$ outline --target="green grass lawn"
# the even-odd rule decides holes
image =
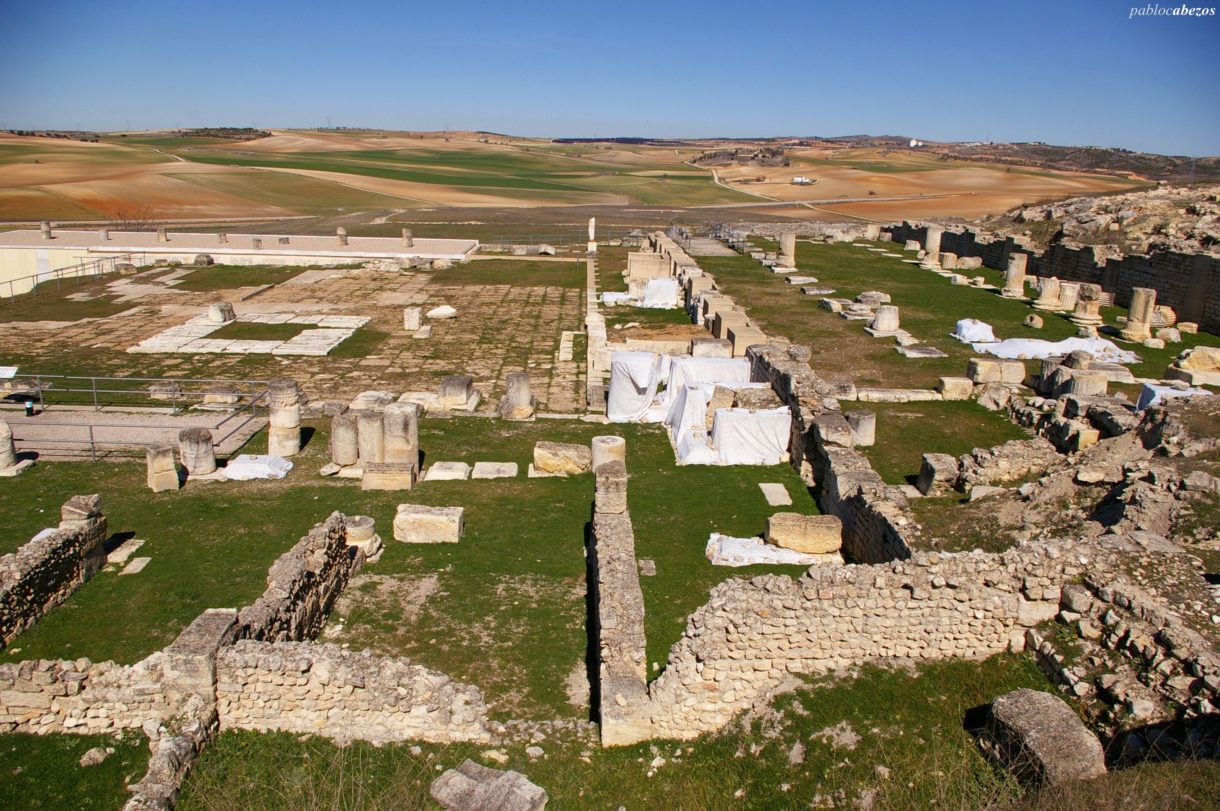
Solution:
[[[442,769],[455,768],[467,757],[494,767],[516,769],[547,790],[551,808],[761,809],[853,806],[864,795],[876,809],[975,808],[1015,801],[1023,793],[1014,780],[988,765],[962,724],[967,712],[1019,687],[1051,689],[1028,656],[1003,655],[979,662],[965,660],[925,665],[909,672],[864,667],[856,678],[822,679],[775,699],[773,715],[686,742],[658,741],[607,750],[552,738],[540,743],[545,757],[530,761],[522,744],[503,747],[509,761],[502,767],[479,754],[486,746],[420,744],[375,746],[359,743],[340,748],[325,740],[289,734],[223,732],[206,751],[181,794],[182,810],[251,808],[433,808],[427,789]],[[1196,778],[1202,798],[1216,798],[1216,786]],[[832,740],[835,727],[859,737],[854,743]],[[1219,770],[1213,763],[1199,777],[1214,779]]]
[[[139,781],[145,773],[149,756],[148,740],[138,729],[114,735],[28,734],[5,734],[0,736],[0,806],[11,811],[41,809],[56,811],[63,809],[107,811],[121,809],[127,798],[126,785]],[[91,748],[115,749],[101,764],[84,767],[79,765],[80,758]]]
[[[323,215],[339,212],[415,208],[426,204],[408,198],[375,193],[316,178],[284,172],[251,171],[212,174],[200,173],[167,174],[167,176],[203,187],[257,202],[280,207],[297,213]]]
[[[288,341],[307,329],[307,325],[297,324],[272,324],[255,322],[231,321],[208,335],[209,339],[228,340],[245,340]]]
[[[131,303],[116,303],[105,287],[117,277],[112,274],[102,277],[67,278],[57,281],[41,282],[34,290],[11,299],[6,297],[0,298],[0,322],[59,321],[75,321],[87,318],[104,318],[131,308]],[[94,297],[87,300],[77,300],[68,297],[83,294]]]
[[[257,267],[214,265],[196,269],[180,279],[173,285],[174,289],[195,292],[211,292],[238,288],[282,283],[300,274],[309,268],[288,266],[282,267]]]
[[[505,259],[490,259],[475,261],[432,274],[429,278],[430,284],[449,285],[511,285],[515,287],[554,287],[570,289],[584,289],[586,272],[584,259],[574,259],[562,262],[546,261],[528,261]]]

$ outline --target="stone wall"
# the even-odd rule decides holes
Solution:
[[[599,709],[603,743],[610,744],[639,739],[641,732],[630,709],[646,699],[646,640],[643,621],[645,612],[635,553],[633,528],[627,506],[627,473],[623,463],[616,460],[599,466],[597,470],[592,533],[587,554],[590,601],[594,608],[590,632],[597,640],[598,685],[594,698]]]
[[[335,601],[351,577],[358,572],[364,561],[363,551],[346,545],[346,524],[343,514],[335,512],[324,523],[316,525],[309,533],[270,567],[267,578],[268,586],[263,595],[253,604],[242,609],[238,616],[237,638],[267,641],[298,641],[312,638],[321,630]]]
[[[24,630],[38,621],[48,610],[61,603],[100,568],[106,562],[103,542],[107,536],[107,522],[101,512],[100,497],[94,496],[75,496],[62,506],[60,528],[41,535],[23,546],[16,553],[0,556],[0,647],[4,646]]]
[[[94,663],[85,658],[74,660],[33,660],[0,664],[0,732],[13,732],[98,734],[120,729],[140,727],[146,720],[169,718],[172,711],[162,691],[162,654],[158,652],[133,665],[125,666],[110,662]]]
[[[754,346],[747,353],[751,366],[751,380],[767,382],[792,412],[792,434],[789,447],[792,463],[805,480],[818,488],[818,503],[823,513],[839,517],[843,523],[843,553],[852,562],[873,563],[910,557],[911,545],[920,530],[905,498],[897,488],[885,484],[863,455],[854,449],[844,420],[842,431],[834,432],[826,429],[826,416],[839,417],[839,399],[856,400],[856,391],[852,385],[831,384],[818,378],[807,362],[797,360],[775,346]]]
[[[649,736],[687,739],[723,727],[738,713],[769,697],[795,674],[820,673],[866,661],[902,661],[986,657],[1024,644],[1024,630],[1057,614],[1060,582],[1080,574],[1099,550],[1070,543],[1041,542],[1004,553],[916,554],[911,560],[871,566],[815,567],[799,578],[769,575],[748,580],[731,579],[713,588],[709,602],[690,616],[684,636],[672,649],[666,669],[650,687],[648,701],[630,708],[637,717],[637,728]]]
[[[220,651],[217,663],[217,708],[222,728],[289,731],[327,736],[341,742],[357,739],[379,743],[408,740],[440,742],[466,741],[483,742],[490,740],[486,703],[478,688],[451,680],[448,676],[411,663],[409,659],[351,652],[334,645],[316,645],[305,642],[266,643],[244,640]]]
[[[1116,304],[1128,306],[1134,286],[1157,290],[1157,303],[1172,307],[1180,320],[1193,321],[1209,332],[1220,334],[1220,258],[1201,254],[1188,254],[1170,251],[1156,251],[1149,254],[1117,255],[1111,248],[1059,243],[1040,253],[1033,249],[1027,240],[975,232],[959,226],[946,229],[941,238],[941,251],[964,256],[979,256],[987,267],[1005,271],[1010,253],[1021,252],[1028,254],[1027,273],[1032,276],[1055,276],[1063,280],[1097,284],[1114,295]],[[927,227],[905,223],[884,228],[896,243],[914,239],[925,245]]]

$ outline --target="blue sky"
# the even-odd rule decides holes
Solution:
[[[276,127],[349,126],[422,130],[477,129],[533,136],[641,136],[664,137],[897,134],[932,140],[1040,141],[1191,155],[1220,155],[1220,17],[1130,16],[1132,1],[1064,3],[979,0],[972,2],[636,2],[503,3],[265,0],[183,3],[135,0],[6,4],[0,36],[0,128],[143,129],[213,125]]]

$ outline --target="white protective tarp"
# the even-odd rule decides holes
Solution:
[[[713,565],[738,567],[759,564],[787,564],[809,566],[820,562],[818,557],[767,544],[760,537],[746,538],[739,538],[712,533],[705,547],[705,555]]]
[[[988,323],[972,318],[958,320],[952,337],[963,343],[997,343],[992,327]]]
[[[751,362],[744,358],[706,358],[681,356],[673,358],[666,379],[667,390],[679,390],[687,384],[696,382],[705,383],[736,384],[750,382]]]
[[[1001,358],[1018,359],[1037,359],[1064,356],[1073,351],[1082,350],[1090,353],[1096,360],[1112,363],[1136,363],[1140,358],[1133,352],[1121,349],[1111,341],[1100,338],[1085,338],[1073,337],[1056,342],[1034,339],[1017,338],[1005,340],[995,344],[972,344],[973,351],[988,353]]]
[[[629,292],[603,292],[602,297],[602,302],[608,306],[615,306],[621,304],[626,304],[634,302]]]
[[[283,457],[271,455],[258,455],[242,454],[230,459],[225,467],[218,471],[227,479],[241,481],[255,479],[280,479],[285,477],[286,472],[292,469],[293,464]]]
[[[614,352],[611,356],[610,383],[607,401],[607,419],[616,423],[637,421],[645,418],[653,401],[661,378],[656,355],[650,352]]]
[[[766,383],[737,383],[729,382],[711,383],[696,381],[675,388],[671,385],[666,391],[668,407],[663,422],[668,428],[671,441],[674,445],[677,461],[679,465],[702,464],[713,465],[720,464],[719,456],[710,445],[706,425],[706,412],[717,386],[735,390],[768,387]]]
[[[773,465],[782,463],[787,453],[791,430],[791,415],[787,406],[774,409],[749,410],[740,408],[716,409],[711,437],[721,465]]]
[[[677,279],[669,277],[662,277],[648,280],[639,306],[643,308],[664,309],[677,308],[678,284]]]
[[[1201,395],[1213,395],[1210,391],[1199,388],[1189,388],[1183,389],[1171,386],[1164,386],[1152,384],[1144,384],[1137,401],[1136,408],[1141,410],[1158,403],[1163,399]]]

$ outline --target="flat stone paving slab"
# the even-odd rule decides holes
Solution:
[[[514,478],[518,476],[519,469],[517,463],[481,462],[477,462],[474,466],[471,476],[472,479],[485,479]]]
[[[424,481],[454,480],[465,480],[471,477],[471,468],[468,464],[460,462],[435,462],[427,469],[423,478]]]
[[[940,358],[947,357],[946,353],[934,347],[922,346],[898,346],[896,351],[906,357],[911,358]]]
[[[133,559],[120,571],[120,575],[136,574],[143,570],[151,560],[151,557],[138,557]]]
[[[791,505],[793,502],[791,497],[785,486],[781,483],[760,483],[759,486],[770,506],[784,506]]]

